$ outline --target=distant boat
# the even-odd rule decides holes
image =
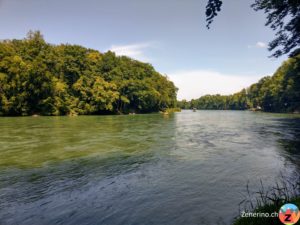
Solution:
[[[193,108],[193,112],[196,112],[196,108]]]

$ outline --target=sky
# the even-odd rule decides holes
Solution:
[[[250,6],[253,0],[226,0],[220,13],[215,19],[209,30],[206,28],[205,15],[206,0],[52,0],[0,0],[0,39],[23,39],[29,30],[40,30],[47,42],[54,44],[66,43],[77,44],[104,52],[112,50],[118,55],[126,55],[135,59],[152,64],[156,70],[169,77],[179,89],[177,98],[189,100],[207,94],[231,94],[249,86],[264,76],[273,74],[286,58],[282,57],[278,59],[269,58],[270,54],[267,49],[267,45],[274,37],[274,31],[265,26],[265,15],[261,12],[255,12]]]

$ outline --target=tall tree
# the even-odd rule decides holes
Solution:
[[[76,45],[51,45],[46,43],[40,32],[29,32],[27,38],[20,40],[12,40],[0,41],[0,115],[27,115],[36,114],[49,115],[82,114],[127,113],[131,111],[138,112],[153,112],[174,106],[176,102],[176,94],[177,90],[173,83],[164,76],[155,71],[152,65],[140,62],[127,57],[118,57],[112,52],[103,53]]]
[[[297,56],[291,57],[282,64],[273,75],[262,78],[259,82],[252,85],[250,87],[232,95],[223,96],[221,95],[207,95],[203,96],[198,99],[194,99],[189,102],[184,100],[178,103],[178,106],[184,109],[192,108],[205,109],[222,109],[241,110],[250,109],[261,110],[269,112],[300,112],[300,53]]]

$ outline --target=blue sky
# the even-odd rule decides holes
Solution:
[[[285,58],[273,59],[267,57],[271,54],[266,50],[266,44],[274,38],[274,32],[264,25],[266,16],[261,12],[256,12],[250,8],[251,0],[226,0],[222,11],[213,23],[211,29],[207,30],[205,26],[205,10],[206,0],[79,0],[0,0],[0,39],[17,38],[24,38],[28,30],[40,30],[47,41],[54,44],[65,43],[77,44],[103,51],[112,50],[121,55],[126,55],[152,64],[160,72],[167,75],[179,88],[178,99],[189,99],[198,97],[205,94],[229,94],[248,86],[263,76],[272,74]]]

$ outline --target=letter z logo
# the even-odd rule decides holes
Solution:
[[[285,214],[285,218],[284,221],[287,222],[291,222],[291,214]]]

